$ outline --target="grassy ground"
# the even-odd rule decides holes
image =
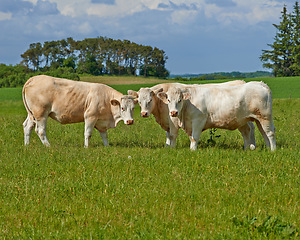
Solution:
[[[203,132],[198,150],[194,152],[189,151],[189,140],[184,132],[180,131],[176,149],[164,149],[165,133],[156,123],[153,117],[146,119],[139,118],[139,108],[135,113],[135,124],[127,127],[122,123],[108,132],[111,147],[104,148],[99,134],[95,131],[91,141],[91,147],[84,150],[84,124],[61,125],[49,118],[48,131],[48,138],[52,147],[44,148],[37,136],[33,132],[30,146],[24,149],[22,123],[27,116],[20,97],[20,89],[0,89],[0,239],[37,239],[41,238],[68,239],[88,238],[99,239],[154,239],[281,239],[286,238],[299,239],[299,201],[300,197],[299,186],[300,99],[274,99],[273,106],[278,150],[272,153],[265,149],[263,140],[260,134],[256,131],[257,147],[255,151],[242,151],[243,139],[237,131],[217,131],[221,136],[214,146],[208,144],[209,132]],[[119,85],[114,87],[124,92],[129,88],[138,90],[139,85]],[[281,92],[289,92],[287,84],[282,84]]]
[[[117,85],[121,84],[122,85],[127,84],[125,85],[134,84],[156,84],[165,82],[169,82],[168,80],[164,80],[156,78],[145,78],[140,76],[136,77],[130,76],[124,76],[120,77],[116,76],[82,76],[80,77],[81,81],[91,82],[95,82],[107,84],[112,85]]]

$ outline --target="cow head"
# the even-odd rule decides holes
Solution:
[[[155,91],[149,88],[142,88],[138,91],[140,92],[136,92],[131,90],[128,91],[128,95],[130,95],[137,98],[140,106],[141,108],[141,116],[144,117],[149,117],[152,111],[153,111],[155,99],[154,99],[156,94],[161,91],[163,90],[161,89],[159,89]]]
[[[184,100],[186,100],[190,98],[190,94],[187,92],[185,92],[178,88],[170,88],[167,93],[163,92],[158,93],[158,95],[157,95],[164,103],[168,104],[169,112],[170,116],[173,117],[177,117],[180,113],[182,109]]]
[[[123,120],[126,125],[132,125],[134,122],[133,117],[135,104],[137,103],[137,100],[136,100],[131,96],[124,95],[121,99],[121,101],[119,101],[115,99],[111,100],[111,104],[114,106],[119,106],[119,110],[121,119]]]

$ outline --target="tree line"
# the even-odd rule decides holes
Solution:
[[[70,68],[60,67],[54,70],[44,71],[43,72],[39,71],[33,71],[19,64],[15,65],[16,66],[10,65],[0,64],[0,88],[5,87],[16,87],[24,85],[25,83],[30,77],[38,75],[43,74],[55,77],[65,78],[75,80],[80,80],[80,78],[78,74],[74,72],[74,70]]]
[[[168,58],[163,50],[154,47],[137,44],[128,40],[116,40],[104,37],[89,38],[79,41],[77,41],[70,37],[70,38],[54,41],[47,41],[43,43],[32,43],[26,51],[21,55],[22,59],[21,64],[27,68],[36,71],[47,71],[62,68],[68,68],[73,69],[76,73],[81,74],[104,75],[102,74],[115,75],[135,75],[151,76],[164,78],[170,75],[165,66],[166,61]]]
[[[274,76],[300,76],[300,8],[297,0],[293,6],[293,11],[289,14],[286,5],[284,5],[280,19],[281,20],[279,24],[273,24],[277,31],[272,44],[267,44],[272,50],[262,50],[262,54],[259,59],[263,62],[263,66],[266,68],[272,69]]]
[[[232,72],[218,72],[206,74],[193,74],[173,75],[171,73],[170,77],[173,78],[178,81],[192,81],[211,80],[215,80],[234,79],[257,78],[258,77],[271,77],[274,75],[270,72],[266,71],[246,72],[242,72],[234,71]]]

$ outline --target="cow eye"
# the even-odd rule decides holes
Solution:
[[[122,107],[121,110],[124,111],[125,111],[124,107]]]
[[[179,101],[179,104],[182,100],[183,99],[179,99],[178,103]]]
[[[168,99],[169,104],[170,102],[170,100]]]

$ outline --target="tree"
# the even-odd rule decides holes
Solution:
[[[292,16],[291,15],[291,19],[293,26],[292,34],[293,36],[293,45],[292,49],[293,63],[291,67],[291,68],[294,73],[294,75],[300,75],[300,9],[299,4],[296,0],[294,7],[294,10]]]
[[[49,70],[53,71],[60,68],[69,68],[74,70],[78,73],[85,73],[94,75],[107,74],[123,75],[126,74],[136,76],[137,72],[145,76],[165,77],[169,74],[165,67],[167,57],[164,51],[150,46],[145,46],[130,42],[129,40],[116,40],[104,37],[88,38],[81,41],[76,41],[71,38],[64,39],[56,41],[46,41],[43,45],[39,43],[31,44],[29,49],[21,55],[23,59],[21,63],[28,69],[33,69],[33,71],[40,71],[44,72]]]
[[[294,6],[294,10],[292,14],[288,14],[286,5],[284,5],[282,12],[281,20],[279,24],[272,24],[277,30],[273,43],[268,45],[272,50],[262,50],[262,54],[260,57],[264,67],[272,69],[275,76],[292,76],[300,74],[300,10],[299,5],[297,0]]]
[[[42,44],[40,43],[32,43],[31,45],[30,43],[29,49],[24,53],[21,56],[23,59],[22,63],[26,66],[28,67],[32,65],[35,71],[39,70],[40,64],[42,60]]]

